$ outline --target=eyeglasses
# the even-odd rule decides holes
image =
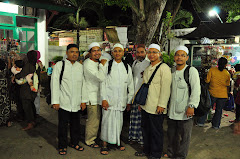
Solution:
[[[113,50],[114,53],[118,53],[116,52],[122,53],[124,51],[122,50]]]
[[[144,51],[138,51],[135,53],[142,53],[142,54],[146,52]]]
[[[101,49],[96,49],[98,50],[92,50],[91,52],[95,53],[96,52],[101,52]]]
[[[154,52],[148,51],[147,54],[156,54],[161,52],[157,52],[153,51]]]
[[[181,57],[185,58],[187,56],[183,54],[181,55],[177,54],[173,55],[177,57]]]

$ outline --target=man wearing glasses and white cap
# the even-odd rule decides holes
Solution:
[[[148,58],[151,62],[150,66],[148,66],[144,72],[143,77],[143,83],[147,83],[155,70],[157,70],[150,84],[147,97],[146,104],[141,106],[142,118],[142,125],[143,137],[144,147],[143,152],[136,152],[134,156],[150,156],[151,159],[157,159],[161,158],[163,149],[163,124],[164,116],[167,112],[167,106],[170,95],[171,81],[171,71],[168,65],[164,63],[162,63],[161,58],[160,46],[156,44],[151,44],[148,49],[147,54]]]
[[[189,59],[188,52],[188,48],[184,46],[178,46],[175,53],[174,58],[176,65],[176,67],[172,69],[172,88],[171,93],[170,104],[168,114],[169,118],[168,123],[168,128],[167,132],[168,136],[168,149],[167,154],[164,155],[165,157],[181,159],[185,159],[187,157],[188,151],[191,135],[193,123],[194,108],[197,108],[200,100],[200,91],[201,93],[199,75],[197,69],[191,66],[189,70],[189,75],[190,91],[188,85],[185,80],[184,76],[184,72],[188,66],[185,62]]]
[[[95,140],[97,137],[99,127],[101,111],[100,107],[101,103],[100,98],[100,86],[101,82],[103,82],[105,78],[105,75],[104,70],[106,70],[106,65],[104,64],[108,61],[104,59],[103,58],[100,62],[99,60],[101,56],[101,49],[99,43],[95,42],[92,42],[88,47],[89,56],[90,57],[85,60],[83,65],[84,69],[84,75],[86,83],[87,93],[88,91],[87,95],[89,100],[87,104],[87,110],[88,118],[86,123],[85,138],[85,143],[92,148],[97,148],[100,146],[95,143]]]
[[[102,111],[102,115],[101,134],[101,139],[103,142],[103,146],[101,149],[101,155],[108,155],[108,150],[107,145],[108,143],[117,145],[120,151],[124,151],[125,147],[121,145],[120,136],[122,130],[123,122],[123,112],[126,108],[130,111],[130,106],[134,93],[134,88],[132,72],[131,68],[125,61],[121,60],[124,55],[124,47],[120,44],[115,44],[113,47],[113,51],[112,53],[114,60],[110,60],[107,65],[106,77],[104,81],[101,85]]]

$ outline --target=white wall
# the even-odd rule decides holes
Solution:
[[[185,40],[180,38],[173,38],[175,39],[171,39],[170,42],[170,50],[174,50],[177,46],[181,45],[190,44],[190,41],[189,40]],[[197,28],[186,28],[184,29],[173,29],[172,32],[174,32],[175,36],[182,36],[190,33],[196,29]]]
[[[48,57],[47,61],[50,61],[53,57],[58,56],[63,56],[63,58],[66,53],[66,50],[67,46],[57,46],[49,45],[48,48]]]
[[[37,29],[38,45],[38,51],[40,51],[41,55],[40,61],[41,60],[44,66],[45,64],[47,68],[48,63],[47,58],[48,60],[47,54],[48,56],[48,51],[47,46],[48,48],[48,34],[46,34],[46,17],[45,10],[43,9],[39,9],[39,19],[37,21]]]

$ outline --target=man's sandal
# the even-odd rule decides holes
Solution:
[[[147,156],[144,152],[135,152],[135,156],[142,157]]]
[[[78,151],[84,151],[84,148],[81,146],[77,144],[77,145],[70,144],[69,146],[72,148],[73,148]]]
[[[125,151],[126,148],[124,146],[120,145],[121,146],[117,146],[117,150],[118,149],[121,151]]]
[[[99,145],[95,143],[94,143],[90,145],[87,145],[92,148],[99,148]]]
[[[66,155],[67,153],[67,148],[62,148],[64,149],[59,149],[59,155]]]
[[[102,155],[108,155],[108,153],[109,149],[106,147],[101,147],[100,152]],[[104,152],[105,152],[105,153],[104,154]]]
[[[166,152],[163,156],[163,158],[170,158]]]

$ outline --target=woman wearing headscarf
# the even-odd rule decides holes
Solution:
[[[40,90],[41,85],[40,87],[40,82],[39,83],[39,87],[36,98],[35,97],[34,103],[36,110],[36,114],[39,115],[40,113],[40,94],[41,88]],[[36,68],[38,76],[40,77],[40,71],[42,70],[43,66],[41,61],[40,60],[41,55],[39,51],[35,51],[37,52],[37,63]],[[39,80],[40,81],[40,78],[38,78]]]
[[[0,125],[2,125],[11,126],[11,122],[9,121],[11,108],[9,96],[8,90],[7,77],[7,66],[4,60],[2,59],[0,59]]]
[[[21,130],[27,130],[32,129],[35,125],[36,110],[35,108],[34,101],[36,97],[37,93],[32,91],[31,90],[28,83],[26,83],[20,86],[20,97],[21,99],[24,112],[25,120],[27,120],[27,126]],[[16,74],[15,78],[17,79],[24,78],[29,74],[34,74],[34,73],[36,70],[37,56],[37,52],[33,50],[32,50],[28,52],[27,55],[28,62],[25,64],[20,73]]]
[[[218,60],[218,67],[212,67],[209,71],[206,78],[205,82],[210,84],[209,87],[209,91],[211,96],[212,106],[215,102],[216,104],[216,108],[215,113],[212,119],[212,128],[217,129],[221,128],[220,127],[221,120],[222,114],[222,110],[228,97],[228,88],[230,85],[230,75],[226,68],[228,62],[226,58],[222,57]],[[204,126],[205,121],[207,117],[207,114],[205,114],[205,115],[199,118],[198,123],[197,125],[201,127],[202,126]]]

